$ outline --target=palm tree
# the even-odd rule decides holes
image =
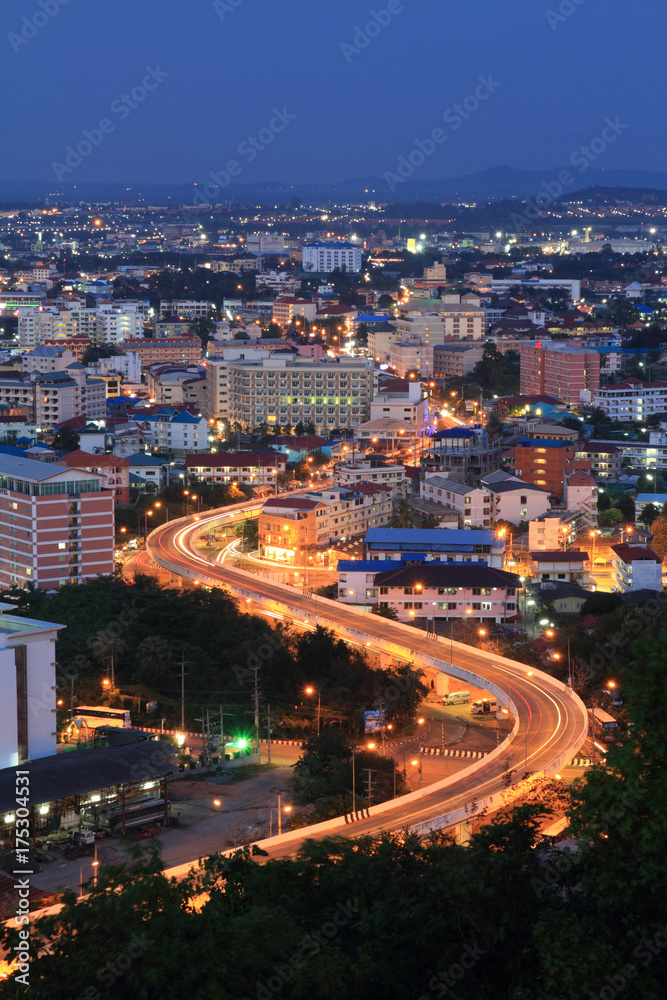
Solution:
[[[171,644],[165,639],[159,636],[148,636],[140,644],[137,650],[138,677],[151,683],[161,680],[169,670],[173,657],[173,650]]]
[[[387,524],[394,528],[415,528],[418,519],[416,512],[409,500],[405,497],[401,496],[395,501],[392,516]]]
[[[115,631],[107,627],[102,629],[97,632],[91,644],[92,652],[103,665],[109,662],[110,666],[111,682],[112,688],[115,688],[115,668],[117,660],[117,654],[125,649],[126,643]]]

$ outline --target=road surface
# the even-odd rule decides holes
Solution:
[[[383,830],[399,830],[425,823],[462,809],[474,815],[481,799],[498,796],[528,772],[553,771],[555,766],[562,767],[584,738],[586,723],[585,708],[569,689],[562,690],[540,671],[533,671],[524,664],[488,654],[463,644],[434,638],[412,627],[363,613],[342,604],[322,600],[208,560],[194,545],[195,538],[211,524],[242,516],[244,505],[170,523],[156,529],[149,538],[149,548],[157,563],[191,580],[194,575],[207,585],[227,585],[252,594],[260,601],[289,602],[295,612],[311,623],[317,618],[336,630],[354,629],[367,634],[369,641],[401,643],[419,654],[439,659],[445,668],[448,662],[471,671],[508,694],[518,712],[518,733],[511,745],[495,760],[482,760],[472,769],[446,787],[427,790],[416,801],[413,797],[401,798],[387,811],[358,820],[344,827],[348,835],[376,834]],[[269,851],[272,857],[292,855],[301,842],[277,845]]]

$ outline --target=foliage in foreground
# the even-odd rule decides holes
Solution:
[[[580,842],[577,854],[535,850],[539,821],[550,806],[531,801],[496,819],[463,847],[438,834],[423,842],[411,834],[307,843],[298,857],[261,863],[246,851],[207,859],[201,872],[180,883],[166,880],[154,855],[125,868],[106,868],[89,898],[78,903],[70,893],[61,912],[34,924],[29,992],[10,983],[0,986],[0,996],[55,1000],[84,996],[89,1000],[146,1000],[178,998],[209,1000],[320,998],[404,1000],[454,996],[459,1000],[510,998],[517,1000],[579,1000],[622,995],[623,1000],[661,1000],[667,990],[667,868],[663,851],[667,835],[667,690],[663,652],[666,633],[636,647],[622,678],[634,721],[633,735],[609,750],[607,769],[595,768],[572,791],[570,823]],[[5,947],[15,945],[15,932],[4,931]]]

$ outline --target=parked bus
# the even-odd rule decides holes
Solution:
[[[123,824],[123,805],[117,805],[97,814],[87,808],[82,821],[85,825],[107,830],[111,833],[135,827],[147,827],[164,824],[165,818],[169,818],[171,814],[171,803],[167,800],[165,813],[165,799],[149,797],[126,802],[124,812],[125,820]]]
[[[610,714],[599,708],[592,709],[588,708],[589,721],[593,724],[593,735],[605,742],[613,742],[619,739],[620,734],[617,722]]]
[[[110,726],[122,728],[131,728],[131,722],[130,711],[126,709],[111,708],[106,706],[79,706],[70,713],[70,720],[82,718],[90,728],[96,728],[99,726]]]

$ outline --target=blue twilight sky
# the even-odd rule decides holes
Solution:
[[[599,137],[607,117],[626,125],[597,165],[661,170],[667,164],[664,106],[666,5],[663,0],[402,0],[155,0],[2,0],[0,15],[0,74],[3,97],[0,179],[53,180],[53,162],[63,162],[68,149],[106,118],[108,132],[76,168],[77,180],[206,181],[210,171],[221,171],[231,159],[240,164],[244,181],[309,182],[384,175],[438,127],[446,136],[419,171],[424,179],[459,176],[501,164],[526,169],[548,169],[566,164],[574,149]],[[480,102],[475,96],[480,77],[491,81],[493,92]],[[468,99],[466,118],[445,112]],[[264,142],[240,146],[263,129]],[[142,88],[148,67],[154,71],[148,91]]]

